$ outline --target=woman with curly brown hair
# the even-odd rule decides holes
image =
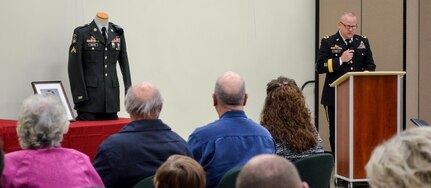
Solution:
[[[311,121],[311,114],[306,105],[304,96],[294,80],[281,76],[267,83],[267,95],[265,101],[264,107],[261,113],[261,125],[267,128],[275,140],[276,144],[276,154],[284,157],[292,161],[311,155],[311,154],[324,152],[322,145],[322,141],[319,134]]]

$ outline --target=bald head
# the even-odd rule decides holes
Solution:
[[[243,105],[245,97],[245,83],[243,79],[238,73],[232,72],[225,72],[218,78],[215,87],[215,93],[214,93],[217,98],[218,102],[219,102],[223,105],[233,105],[231,106]]]
[[[129,89],[125,98],[125,106],[127,111],[133,119],[158,119],[162,106],[162,98],[159,91],[155,86],[150,83],[146,82],[141,83],[136,85],[130,88]]]
[[[266,154],[256,156],[249,160],[243,168],[238,176],[236,186],[238,188],[246,188],[250,187],[259,188],[277,188],[282,187],[297,188],[301,188],[306,185],[302,183],[296,168],[290,161],[282,157],[276,155]]]

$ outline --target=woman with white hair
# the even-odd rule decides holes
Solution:
[[[431,187],[431,127],[419,127],[417,128],[410,128],[375,148],[366,166],[367,175],[369,179],[369,183],[372,188],[416,188]]]
[[[95,170],[90,161],[88,156],[76,150],[64,148],[60,146],[64,134],[68,131],[69,123],[66,113],[58,98],[53,95],[33,95],[24,101],[18,118],[17,129],[17,133],[22,150],[5,154],[5,166],[1,181],[2,188],[17,187],[88,187],[103,186],[103,182]]]

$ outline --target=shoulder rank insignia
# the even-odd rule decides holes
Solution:
[[[323,36],[323,39],[328,39],[329,37],[330,36],[327,35]]]
[[[365,35],[361,35],[362,38],[366,39],[367,37]]]
[[[75,46],[73,46],[70,53],[77,53]]]

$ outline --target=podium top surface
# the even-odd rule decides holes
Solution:
[[[371,72],[367,71],[365,72],[348,72],[342,76],[340,77],[332,83],[329,85],[332,87],[334,87],[338,85],[351,76],[373,76],[390,75],[397,75],[401,76],[405,75],[406,72],[402,71],[373,71]]]

